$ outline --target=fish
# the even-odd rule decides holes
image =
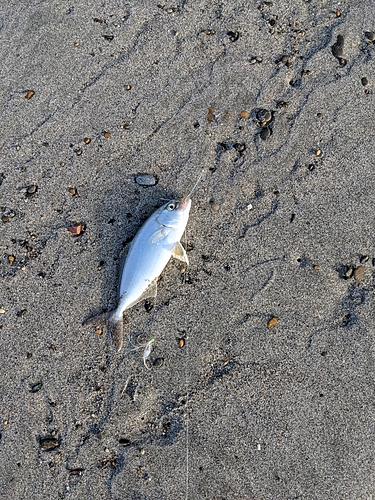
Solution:
[[[122,348],[124,339],[123,326],[123,313],[143,300],[157,295],[157,280],[172,257],[189,265],[189,260],[185,250],[180,241],[188,221],[191,205],[190,196],[195,187],[188,196],[168,201],[153,213],[141,227],[130,244],[126,258],[123,265],[120,282],[117,307],[112,311],[89,318],[84,324],[101,324],[106,323],[112,326],[113,332],[113,339],[119,352]]]

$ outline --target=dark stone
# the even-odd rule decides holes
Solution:
[[[135,178],[136,183],[142,186],[147,186],[145,187],[153,186],[157,184],[157,178],[154,176],[150,174],[138,174]]]
[[[342,35],[338,35],[336,43],[331,47],[332,52],[333,56],[339,59],[343,57],[344,38]]]
[[[231,42],[236,42],[239,38],[240,35],[239,32],[228,31],[227,34]]]
[[[29,384],[30,388],[30,392],[32,393],[36,393],[37,392],[42,388],[43,384],[40,380],[39,382]]]
[[[58,438],[49,435],[49,436],[40,437],[39,440],[40,446],[43,452],[44,451],[51,451],[59,447],[60,445],[60,441]]]

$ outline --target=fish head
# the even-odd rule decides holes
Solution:
[[[167,203],[160,209],[160,213],[157,219],[159,223],[167,227],[176,228],[185,228],[188,220],[191,203],[191,199],[181,198],[176,200],[172,200]]]

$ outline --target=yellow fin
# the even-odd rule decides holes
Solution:
[[[188,257],[184,248],[181,244],[180,242],[177,242],[173,248],[172,251],[172,255],[174,258],[186,263],[187,264],[189,265],[189,261]]]

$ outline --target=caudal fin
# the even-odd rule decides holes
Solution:
[[[123,316],[119,320],[115,314],[115,310],[107,313],[101,313],[85,320],[83,323],[84,326],[89,325],[95,325],[102,326],[106,325],[110,326],[112,337],[117,347],[117,350],[120,351],[123,345],[124,334],[123,333]]]

